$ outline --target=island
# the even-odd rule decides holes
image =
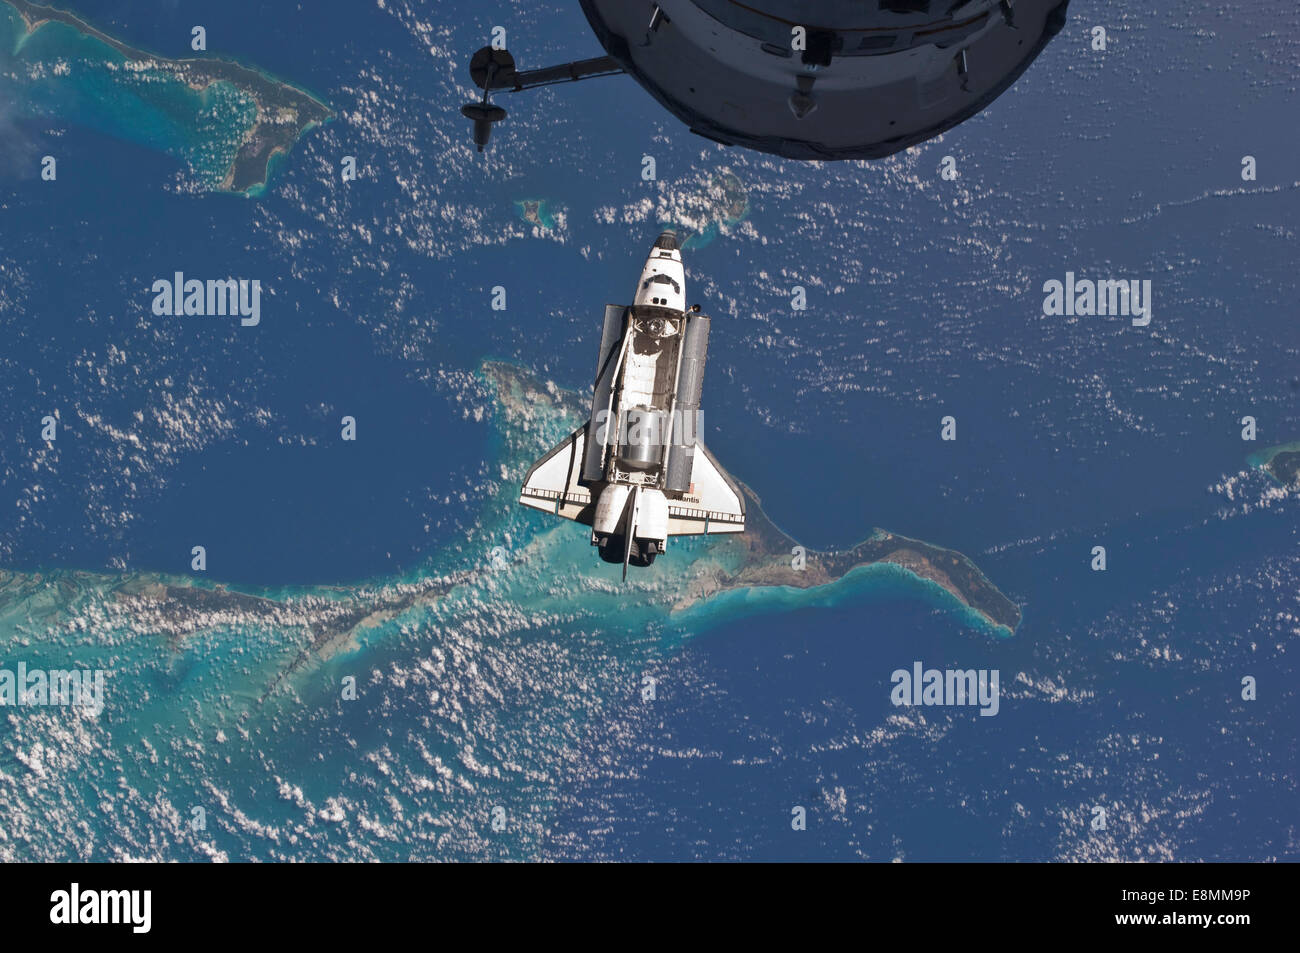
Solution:
[[[203,92],[216,83],[228,83],[251,101],[255,108],[255,115],[242,133],[237,148],[217,186],[222,191],[250,194],[267,183],[272,160],[288,151],[310,129],[333,118],[334,113],[327,105],[303,90],[237,63],[214,57],[171,59],[133,48],[102,32],[71,13],[25,0],[0,0],[19,12],[29,37],[47,23],[60,23],[107,46],[138,67],[168,75],[197,92]]]
[[[736,225],[747,217],[749,210],[748,194],[738,176],[730,172],[720,172],[714,176],[711,182],[713,189],[722,191],[722,199],[719,210],[723,220],[727,225]]]
[[[33,572],[0,570],[0,617],[21,618],[23,629],[80,639],[87,634],[108,646],[126,638],[155,639],[176,654],[209,633],[242,640],[257,632],[271,652],[249,698],[255,711],[282,687],[292,692],[311,671],[425,623],[448,629],[481,624],[484,611],[520,618],[579,618],[617,639],[631,618],[651,620],[672,639],[693,637],[730,614],[757,611],[746,597],[725,605],[726,594],[761,597],[833,586],[861,572],[887,566],[905,578],[933,588],[938,601],[999,637],[1013,635],[1021,619],[1020,610],[964,554],[881,529],[857,545],[839,552],[793,551],[798,543],[768,520],[755,493],[745,486],[747,526],[744,534],[685,538],[653,565],[620,582],[620,568],[598,560],[580,526],[552,520],[518,505],[519,486],[532,460],[585,420],[586,398],[517,365],[490,361],[480,365],[478,379],[501,443],[493,468],[502,476],[473,529],[428,555],[421,564],[390,577],[352,584],[260,588],[232,585],[195,576],[140,571],[115,574],[68,569]]]
[[[1249,460],[1251,464],[1262,470],[1277,483],[1283,486],[1300,486],[1300,440],[1271,447],[1252,455]]]
[[[548,199],[531,199],[525,198],[514,203],[522,220],[542,230],[553,230],[556,226],[556,222]]]
[[[842,552],[805,552],[802,568],[796,569],[792,554],[798,542],[774,526],[761,509],[760,500],[747,485],[739,483],[747,501],[745,538],[749,559],[739,572],[712,574],[700,577],[682,599],[681,606],[728,589],[785,586],[803,589],[830,584],[858,568],[882,563],[891,563],[944,590],[962,604],[974,610],[990,624],[1009,635],[1014,633],[1022,617],[1018,606],[994,586],[967,557],[955,551],[877,528],[868,539]]]
[[[817,552],[803,548],[801,561],[795,558],[796,540],[775,526],[762,510],[760,498],[742,481],[736,480],[746,499],[746,531],[739,536],[708,537],[710,546],[732,558],[702,560],[686,572],[683,588],[673,602],[674,611],[683,611],[708,598],[730,590],[785,586],[803,590],[833,583],[857,569],[875,564],[892,564],[941,589],[1006,635],[1014,634],[1022,616],[1019,607],[992,584],[966,556],[947,548],[879,529],[854,547],[838,552]],[[524,459],[532,459],[544,452],[558,437],[580,425],[585,417],[586,398],[542,382],[528,371],[507,363],[485,362],[482,371],[491,382],[510,433],[541,434],[542,438],[523,450]],[[662,559],[646,572],[663,572],[666,568]],[[556,427],[541,426],[546,417],[556,418]]]
[[[706,184],[702,183],[694,194],[688,194],[685,205],[690,214],[681,220],[664,220],[659,223],[664,227],[674,229],[681,239],[682,248],[688,250],[698,249],[709,245],[725,230],[740,224],[747,218],[750,210],[748,193],[739,177],[729,170],[713,173]]]

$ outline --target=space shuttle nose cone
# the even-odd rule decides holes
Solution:
[[[671,250],[678,250],[680,246],[676,233],[672,231],[665,231],[655,240],[654,247],[657,248]]]

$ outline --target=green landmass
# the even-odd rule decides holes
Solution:
[[[1300,442],[1292,442],[1268,448],[1250,457],[1250,463],[1261,469],[1280,485],[1287,486],[1300,485]]]
[[[256,106],[256,116],[245,132],[241,142],[219,186],[222,191],[256,194],[266,183],[271,162],[276,156],[287,152],[310,129],[334,117],[327,105],[304,91],[240,64],[216,58],[171,59],[131,47],[102,32],[71,13],[23,0],[0,0],[16,10],[22,18],[29,37],[47,23],[61,23],[86,36],[96,39],[130,60],[170,76],[199,92],[216,83],[229,83],[250,99]]]
[[[719,172],[713,177],[712,185],[723,192],[723,197],[720,212],[726,224],[731,225],[737,224],[747,217],[749,210],[748,194],[740,180],[733,172]]]
[[[557,226],[551,210],[549,200],[543,199],[523,199],[515,203],[523,220],[535,226],[545,230],[552,230]]]
[[[702,189],[698,199],[705,207],[702,223],[662,222],[664,226],[673,228],[680,235],[683,250],[693,250],[707,246],[719,236],[723,230],[741,223],[749,214],[748,193],[738,176],[730,172],[718,172],[711,177],[707,186]]]
[[[263,588],[224,585],[201,576],[77,571],[23,572],[0,570],[0,633],[9,619],[17,637],[60,632],[98,644],[133,636],[159,637],[178,652],[208,634],[264,632],[278,649],[250,701],[258,705],[329,660],[347,655],[423,619],[435,618],[439,627],[454,628],[460,620],[480,619],[484,607],[531,618],[586,619],[596,628],[656,629],[666,644],[691,637],[717,620],[739,613],[806,604],[795,596],[806,593],[809,606],[835,599],[840,587],[882,566],[908,574],[933,593],[939,604],[970,614],[997,634],[1012,634],[1020,621],[1020,611],[965,555],[881,529],[857,546],[838,552],[807,551],[803,570],[795,569],[795,540],[771,523],[753,492],[747,488],[747,530],[743,535],[681,538],[655,565],[619,582],[620,567],[603,564],[588,544],[584,528],[518,507],[519,484],[530,463],[585,418],[585,399],[512,364],[486,362],[480,373],[496,404],[493,416],[501,441],[501,482],[465,539],[451,541],[420,565],[397,575],[354,584]],[[728,593],[741,598],[739,605],[725,604]]]
[[[994,627],[1013,634],[1021,619],[1020,610],[964,554],[878,528],[868,539],[844,551],[820,552],[806,550],[802,568],[795,568],[794,548],[800,544],[773,524],[763,511],[759,497],[741,481],[737,481],[746,497],[746,532],[738,536],[709,537],[709,545],[721,557],[702,561],[688,574],[673,607],[678,612],[716,595],[732,590],[784,586],[803,590],[831,584],[859,568],[882,563],[893,564],[938,587],[975,612]],[[507,421],[530,422],[539,407],[553,406],[570,430],[582,422],[586,403],[580,395],[543,386],[531,373],[509,364],[488,362],[483,371],[493,383]],[[684,557],[671,551],[646,572],[658,572],[665,561]],[[537,446],[537,455],[549,447]],[[583,545],[580,535],[573,545]]]

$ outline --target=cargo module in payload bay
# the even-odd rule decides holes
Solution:
[[[484,98],[461,109],[474,122],[476,142],[482,152],[494,124],[506,118],[505,110],[489,101],[492,91],[512,91],[626,72],[694,132],[715,141],[793,158],[818,160],[882,158],[947,131],[985,108],[1014,83],[1065,24],[1069,0],[581,0],[582,8],[608,56],[533,70],[517,70],[510,52],[485,46],[472,59],[470,73]]]
[[[696,308],[686,309],[684,268],[678,241],[670,231],[657,239],[644,266],[633,306],[606,305],[590,419],[532,466],[524,480],[520,504],[592,526],[591,542],[606,561],[628,565],[647,566],[666,549],[669,536],[744,532],[745,502],[738,487],[699,439],[703,377],[711,321]]]

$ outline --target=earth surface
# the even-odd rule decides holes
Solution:
[[[383,0],[334,13],[242,0],[213,5],[77,0],[61,7],[129,48],[129,56],[63,23],[30,30],[13,5],[0,8],[0,668],[105,670],[104,710],[14,705],[0,714],[0,860],[325,860],[555,859],[1296,860],[1300,489],[1260,463],[1300,436],[1296,259],[1300,174],[1295,147],[1300,11],[1193,3],[1158,11],[1073,2],[1067,28],[993,107],[938,139],[881,162],[801,163],[722,147],[691,135],[625,76],[500,97],[512,114],[479,156],[458,107],[473,96],[465,63],[500,24],[523,67],[602,54],[575,2],[456,4]],[[627,302],[649,246],[666,225],[687,233],[688,296],[714,318],[704,397],[706,442],[813,564],[885,531],[965,555],[1022,616],[1010,635],[901,564],[828,572],[814,585],[738,585],[746,556],[726,541],[686,540],[624,586],[576,528],[514,505],[522,473],[571,427],[574,401],[590,390],[604,304]],[[1001,672],[999,712],[891,704],[891,674],[914,666]],[[1044,314],[1044,282],[1087,278],[1152,280],[1152,320]],[[154,313],[154,282],[175,276],[261,281],[260,319]],[[241,64],[262,78],[248,89],[183,63],[196,57]],[[189,47],[194,24],[206,27],[207,51]]]

